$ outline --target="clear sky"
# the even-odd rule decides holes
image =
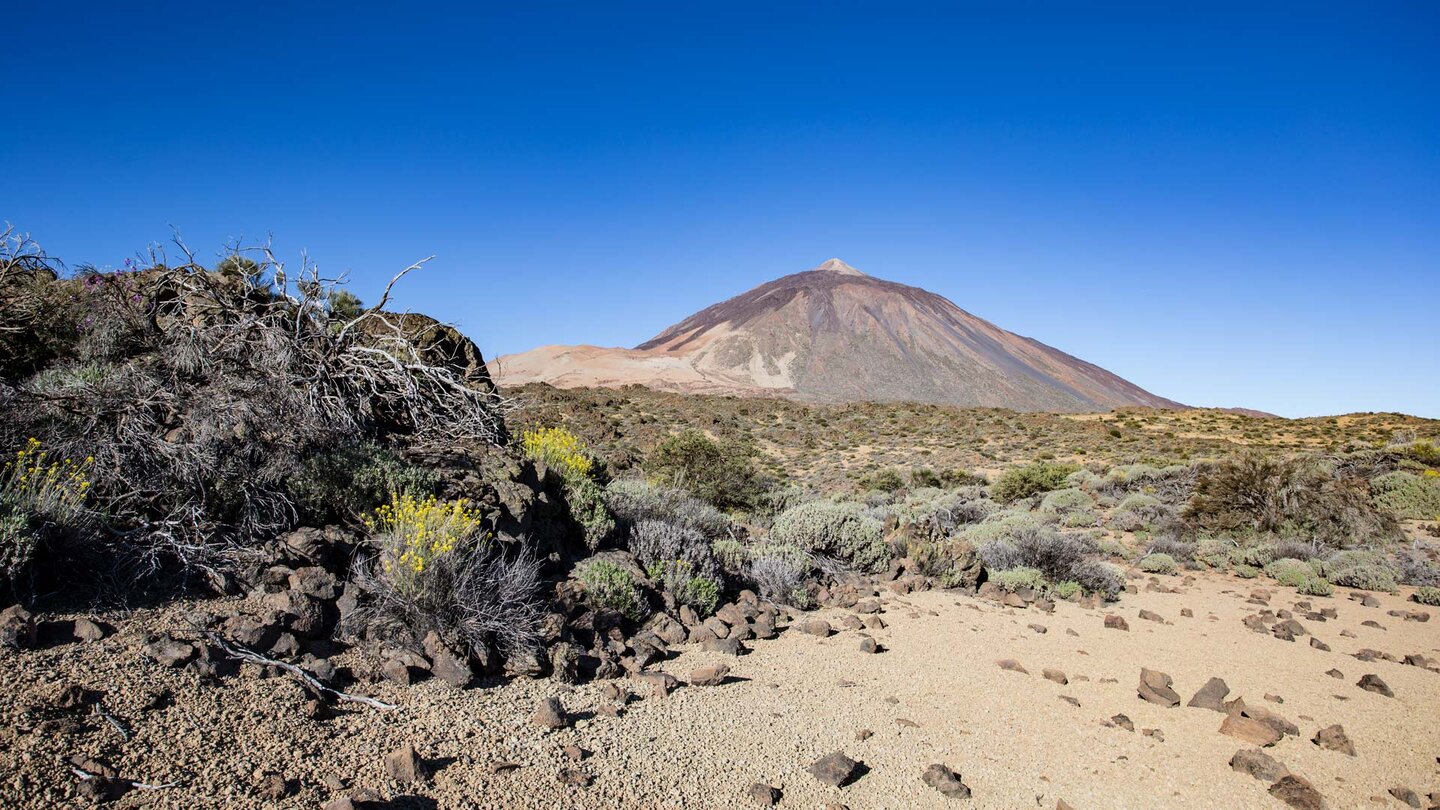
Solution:
[[[750,2],[374,4],[9,2],[0,66],[0,218],[28,231],[66,262],[113,265],[176,230],[211,257],[227,240],[266,238],[292,258],[305,249],[329,272],[349,271],[360,297],[373,299],[390,273],[430,253],[438,258],[402,287],[400,305],[458,323],[490,356],[549,343],[637,344],[703,306],[836,255],[871,274],[935,290],[980,316],[1110,369],[1154,392],[1191,404],[1253,407],[1291,416],[1389,409],[1440,418],[1440,2],[1411,2]]]

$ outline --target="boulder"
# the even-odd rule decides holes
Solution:
[[[1223,701],[1230,691],[1224,679],[1212,677],[1195,694],[1187,704],[1187,706],[1213,710],[1221,712],[1228,711]]]
[[[1270,794],[1287,805],[1298,810],[1324,810],[1327,806],[1323,798],[1315,788],[1306,780],[1294,774],[1287,774],[1276,781],[1269,789]]]
[[[1219,730],[1223,734],[1234,737],[1252,745],[1260,747],[1269,747],[1280,741],[1283,735],[1270,726],[1253,718],[1247,717],[1238,711],[1232,711],[1224,720]]]
[[[1288,769],[1264,752],[1257,749],[1241,749],[1234,754],[1229,762],[1230,767],[1237,772],[1245,773],[1261,781],[1272,783],[1289,773]]]
[[[804,633],[814,636],[823,638],[828,636],[832,633],[832,629],[829,623],[823,619],[815,618],[802,621],[796,624],[795,628]]]
[[[750,785],[745,794],[752,804],[765,807],[774,806],[780,800],[781,794],[779,790],[767,784],[757,783]]]
[[[184,665],[194,658],[197,652],[193,645],[166,635],[153,639],[142,648],[144,654],[163,666],[171,668],[178,668]]]
[[[1366,674],[1357,682],[1357,686],[1364,690],[1392,698],[1394,697],[1394,693],[1383,680],[1374,674]]]
[[[16,649],[26,649],[34,646],[37,636],[37,625],[32,614],[19,604],[0,610],[0,646]]]
[[[1127,631],[1129,630],[1128,624],[1124,618],[1115,614],[1107,614],[1104,619],[1104,627],[1110,629],[1124,630]]]
[[[730,672],[730,667],[722,662],[699,667],[691,671],[688,679],[690,684],[697,686],[716,686],[722,684]]]
[[[541,700],[537,705],[533,718],[533,722],[540,727],[550,730],[554,730],[566,727],[569,721],[563,706],[558,697],[550,697]]]
[[[1164,673],[1146,668],[1142,668],[1138,689],[1138,694],[1140,698],[1148,702],[1168,707],[1180,706],[1181,698],[1171,687],[1172,681],[1171,677]]]
[[[1356,753],[1353,744],[1340,724],[1335,724],[1319,730],[1312,739],[1312,743],[1323,749],[1335,751],[1354,757]]]

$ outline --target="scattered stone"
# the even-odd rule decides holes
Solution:
[[[717,686],[722,684],[731,671],[729,666],[723,663],[716,663],[698,667],[689,674],[689,683],[696,686]]]
[[[499,760],[488,763],[484,768],[488,773],[497,774],[518,770],[521,766],[517,763],[506,760]]]
[[[1332,649],[1325,643],[1313,636],[1311,636],[1309,643],[1311,647],[1318,650],[1328,652]]]
[[[1228,712],[1223,699],[1229,694],[1229,687],[1223,679],[1212,677],[1195,694],[1186,706],[1207,709],[1220,712]]]
[[[1323,798],[1308,781],[1294,774],[1287,774],[1276,781],[1269,789],[1270,794],[1291,807],[1301,810],[1324,810],[1327,806]]]
[[[859,647],[860,652],[868,654],[874,654],[878,652],[878,645],[872,637],[866,636],[860,640]]]
[[[969,787],[963,784],[959,776],[944,764],[937,763],[929,765],[922,774],[922,781],[948,798],[957,799],[965,799],[971,797],[971,791]]]
[[[1104,619],[1104,628],[1129,631],[1129,626],[1124,618],[1115,614],[1107,614]]]
[[[1060,670],[1052,668],[1044,668],[1041,675],[1046,679],[1061,685],[1066,685],[1070,682],[1064,672]]]
[[[1155,728],[1144,728],[1141,733],[1145,736],[1153,738],[1160,742],[1164,742],[1164,736],[1162,730]]]
[[[1194,614],[1190,608],[1182,608],[1180,612],[1181,616],[1188,618],[1193,618]]]
[[[1116,726],[1123,728],[1128,731],[1134,732],[1134,725],[1132,720],[1123,714],[1118,714],[1111,717],[1111,722]]]
[[[566,757],[573,761],[582,761],[590,752],[580,746],[572,744],[567,744],[562,750]]]
[[[767,784],[756,782],[747,789],[747,796],[754,805],[769,807],[777,804],[781,796],[781,791]]]
[[[1276,695],[1267,693],[1262,697],[1267,701],[1278,704],[1283,704],[1284,702],[1283,697]]]
[[[32,614],[20,605],[15,604],[0,611],[0,646],[16,649],[25,649],[35,645],[37,634],[37,626]]]
[[[724,639],[714,638],[707,639],[701,642],[701,649],[706,652],[736,656],[740,655],[747,650],[736,635],[732,635]]]
[[[996,661],[997,666],[1004,670],[1016,672],[1028,675],[1028,671],[1018,662],[1013,659],[1001,659]]]
[[[1357,682],[1357,686],[1365,690],[1387,697],[1394,698],[1394,693],[1383,680],[1374,674],[1366,674]]]
[[[856,737],[857,741],[863,741],[868,739],[873,736],[873,732],[868,729],[861,729],[856,732]]]
[[[76,640],[83,642],[92,642],[102,640],[108,633],[105,625],[88,618],[81,617],[74,622],[72,633]]]
[[[835,751],[822,757],[807,767],[807,771],[820,782],[831,787],[840,787],[855,778],[860,764],[839,751]]]
[[[436,678],[456,689],[463,689],[471,683],[474,677],[473,671],[467,662],[448,650],[440,650],[433,656],[431,671]],[[561,673],[563,668],[555,667],[553,671],[558,677]]]
[[[1288,769],[1264,752],[1257,749],[1239,749],[1229,762],[1230,767],[1237,772],[1245,773],[1259,780],[1272,783],[1289,773]]]
[[[1422,803],[1420,797],[1415,791],[1403,786],[1397,786],[1389,789],[1389,794],[1397,800],[1402,802],[1414,808],[1422,808]]]
[[[534,723],[540,727],[552,730],[563,728],[568,725],[568,719],[560,700],[556,697],[550,697],[541,700],[538,704],[533,719]]]
[[[829,623],[822,619],[809,619],[795,625],[797,629],[804,633],[822,638],[827,637],[832,634],[832,629]]]
[[[407,784],[421,780],[424,775],[423,763],[412,744],[406,744],[385,755],[384,763],[387,774],[396,781]]]
[[[1319,730],[1312,739],[1312,743],[1323,749],[1335,751],[1354,757],[1356,753],[1353,744],[1339,723]]]
[[[1046,626],[1036,623],[1032,623],[1027,626],[1033,631],[1038,634],[1045,634],[1049,631]]]
[[[1060,695],[1059,698],[1079,709],[1081,705],[1078,699],[1072,696],[1066,695]]]
[[[1163,624],[1165,620],[1160,615],[1145,609],[1141,609],[1138,614],[1139,619],[1151,621]]]
[[[563,784],[573,787],[588,787],[593,783],[594,779],[592,776],[576,769],[568,768],[560,770],[557,774],[558,780]]]
[[[1269,725],[1251,717],[1247,717],[1239,711],[1232,711],[1224,720],[1219,730],[1222,733],[1259,747],[1269,747],[1279,742],[1283,735]]]
[[[1164,673],[1142,667],[1138,689],[1138,696],[1145,701],[1168,707],[1174,707],[1179,705],[1181,701],[1179,696],[1171,687],[1172,681],[1171,677]]]
[[[292,784],[282,776],[278,774],[269,774],[262,778],[256,788],[256,793],[259,797],[273,802],[282,800],[292,793]]]
[[[162,636],[143,646],[143,651],[146,655],[165,667],[174,668],[179,668],[195,657],[197,651],[193,645],[176,639],[170,636]]]
[[[1344,679],[1344,674],[1340,670],[1332,668],[1325,673],[1329,676],[1336,679]]]

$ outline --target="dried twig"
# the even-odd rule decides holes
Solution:
[[[203,635],[233,659],[243,662],[276,667],[294,676],[316,696],[329,695],[340,701],[358,703],[385,710],[398,709],[397,705],[387,703],[373,698],[346,693],[329,687],[299,666],[262,655],[240,644],[230,641],[211,631],[203,631]]]
[[[151,791],[179,787],[182,783],[174,782],[159,784],[151,784],[120,778],[108,777],[92,772],[80,767],[72,765],[70,769],[76,776],[83,780],[104,779],[112,783],[118,782],[135,789]]]

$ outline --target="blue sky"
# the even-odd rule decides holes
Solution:
[[[350,271],[356,293],[372,299],[392,272],[430,253],[438,258],[401,288],[401,305],[458,323],[491,356],[549,343],[637,344],[698,308],[836,255],[872,274],[935,290],[977,315],[1106,367],[1153,391],[1190,404],[1253,407],[1292,416],[1389,409],[1440,418],[1440,362],[1440,4],[1429,2],[646,3],[348,4],[46,3],[11,3],[12,35],[0,53],[0,218],[28,231],[66,262],[113,265],[176,229],[203,254],[271,234],[282,254],[310,253],[328,272]]]

